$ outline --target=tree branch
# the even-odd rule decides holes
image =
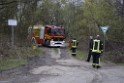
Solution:
[[[17,0],[9,2],[0,3],[0,5],[6,5],[18,2],[20,1],[15,1]]]

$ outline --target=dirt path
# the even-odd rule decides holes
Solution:
[[[35,64],[39,64],[34,68],[30,68],[28,72],[29,72],[28,74],[16,75],[16,77],[8,78],[10,79],[0,81],[0,83],[124,83],[124,67],[122,66],[111,65],[105,64],[101,65],[104,66],[100,69],[96,69],[92,68],[91,63],[83,62],[85,61],[80,61],[71,56],[69,51],[67,49],[61,48],[63,49],[55,48],[45,48],[44,51],[46,52],[45,56],[44,56],[38,59],[40,60]]]

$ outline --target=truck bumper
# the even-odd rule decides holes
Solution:
[[[53,47],[65,47],[65,41],[50,41],[50,46]]]

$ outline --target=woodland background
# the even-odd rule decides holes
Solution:
[[[115,62],[124,62],[124,0],[84,0],[86,1],[78,0],[0,0],[0,56],[4,57],[13,55],[13,53],[18,54],[18,52],[13,51],[11,48],[11,28],[7,23],[8,19],[17,19],[18,23],[18,24],[14,29],[15,36],[14,40],[14,44],[17,48],[29,46],[28,35],[28,27],[31,25],[39,24],[46,25],[61,25],[65,27],[66,34],[66,38],[67,42],[70,38],[76,38],[79,42],[79,49],[82,50],[88,50],[88,46],[89,36],[92,35],[95,37],[98,34],[102,35],[101,36],[102,41],[103,39],[103,34],[100,28],[100,26],[106,26],[106,25],[110,27],[107,33],[106,42],[106,53],[104,57],[105,59],[114,61]]]

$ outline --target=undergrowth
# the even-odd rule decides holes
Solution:
[[[27,63],[27,59],[35,56],[40,56],[40,55],[42,52],[42,48],[39,48],[35,49],[35,50],[30,47],[20,47],[16,48],[7,50],[7,52],[2,55],[1,53],[0,60],[0,70],[5,70],[20,66],[21,65],[26,64]]]

